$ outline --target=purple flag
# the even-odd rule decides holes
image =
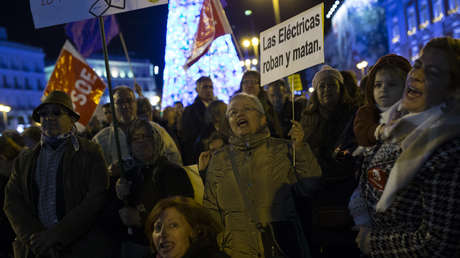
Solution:
[[[77,49],[84,57],[88,57],[95,51],[102,49],[102,42],[99,29],[99,24],[97,18],[76,22],[68,23],[65,28],[67,36],[72,39]],[[114,37],[119,33],[119,27],[114,15],[104,16],[104,27],[106,36],[107,44],[109,44],[110,40]]]

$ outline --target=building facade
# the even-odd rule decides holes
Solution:
[[[391,0],[386,1],[381,1],[386,11],[386,24],[389,36],[388,41],[390,52],[401,55],[413,61],[418,57],[421,48],[432,38],[442,36],[451,36],[455,38],[460,38],[460,0],[405,0],[401,1]]]
[[[7,34],[5,29],[0,27],[0,104],[10,106],[11,110],[7,115],[8,121],[6,126],[4,119],[1,119],[0,126],[0,131],[8,128],[21,130],[22,128],[27,127],[31,120],[31,116],[33,108],[40,104],[40,99],[46,83],[44,68],[44,63],[45,55],[42,49],[13,42],[7,40]]]

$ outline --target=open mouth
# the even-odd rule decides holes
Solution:
[[[160,242],[159,247],[160,250],[158,250],[162,253],[166,253],[169,252],[174,249],[175,245],[174,242],[168,241],[164,241],[166,242]]]
[[[248,124],[248,121],[244,119],[241,119],[237,121],[237,125],[240,127],[249,125]]]
[[[423,94],[423,92],[416,88],[410,85],[408,85],[407,90],[407,95],[412,98],[421,97]]]

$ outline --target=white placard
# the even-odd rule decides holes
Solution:
[[[158,5],[167,4],[169,0],[30,0],[30,4],[35,28],[41,28],[66,23],[78,21],[96,17],[97,16],[102,16],[135,10]]]
[[[265,31],[261,32],[260,37],[260,63],[261,85],[265,85],[269,83],[313,66],[324,62],[324,2],[312,8],[281,23]]]

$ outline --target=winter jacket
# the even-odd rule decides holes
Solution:
[[[60,253],[60,257],[111,257],[111,242],[109,238],[98,226],[96,222],[107,200],[108,179],[106,166],[99,147],[95,144],[85,139],[78,137],[79,149],[76,151],[70,141],[65,142],[66,146],[59,166],[57,178],[56,208],[59,222],[48,230],[52,231],[58,236],[59,244],[63,249]],[[31,234],[46,230],[38,218],[38,188],[34,180],[36,171],[37,160],[41,149],[41,143],[32,148],[22,152],[15,161],[12,173],[5,189],[5,196],[4,210],[15,232],[17,237],[13,245],[15,257],[33,257],[31,250],[26,244]]]
[[[189,165],[196,164],[200,153],[195,152],[194,145],[196,140],[199,136],[201,131],[206,127],[205,117],[206,107],[199,97],[196,97],[194,103],[190,105],[185,108],[182,117],[182,126],[181,131],[182,139],[181,148],[183,156],[184,165]]]
[[[376,144],[377,140],[375,136],[375,131],[379,124],[380,112],[376,106],[371,104],[367,104],[359,108],[355,116],[354,120],[353,129],[358,145],[363,146],[372,146]]]
[[[113,163],[118,160],[116,144],[115,140],[114,127],[110,126],[103,129],[97,134],[93,137],[92,141],[96,142],[101,146],[102,150],[107,166]],[[158,124],[154,122],[150,122],[153,128],[155,128],[160,134],[163,141],[161,155],[163,155],[170,161],[179,165],[182,165],[182,159],[179,151],[174,141],[164,128]],[[127,138],[124,132],[119,128],[118,133],[120,141],[121,155],[122,159],[126,159],[130,157],[130,150],[128,149]]]
[[[308,245],[299,232],[300,227],[293,199],[293,190],[297,193],[303,193],[308,190],[308,178],[321,176],[321,170],[315,158],[307,144],[296,150],[296,169],[292,165],[292,156],[289,141],[270,137],[268,129],[245,138],[230,137],[230,143],[213,155],[209,165],[205,189],[204,206],[208,208],[218,222],[222,223],[224,230],[219,239],[222,248],[232,257],[265,257],[261,236],[256,224],[266,226],[273,222],[288,222],[295,229],[289,232],[285,232],[284,239],[288,236],[297,236],[298,242],[293,244],[308,249]],[[256,212],[258,221],[254,221],[249,214],[234,173],[229,152],[234,158],[234,162],[249,197],[248,201]],[[308,257],[304,249],[303,254]]]

